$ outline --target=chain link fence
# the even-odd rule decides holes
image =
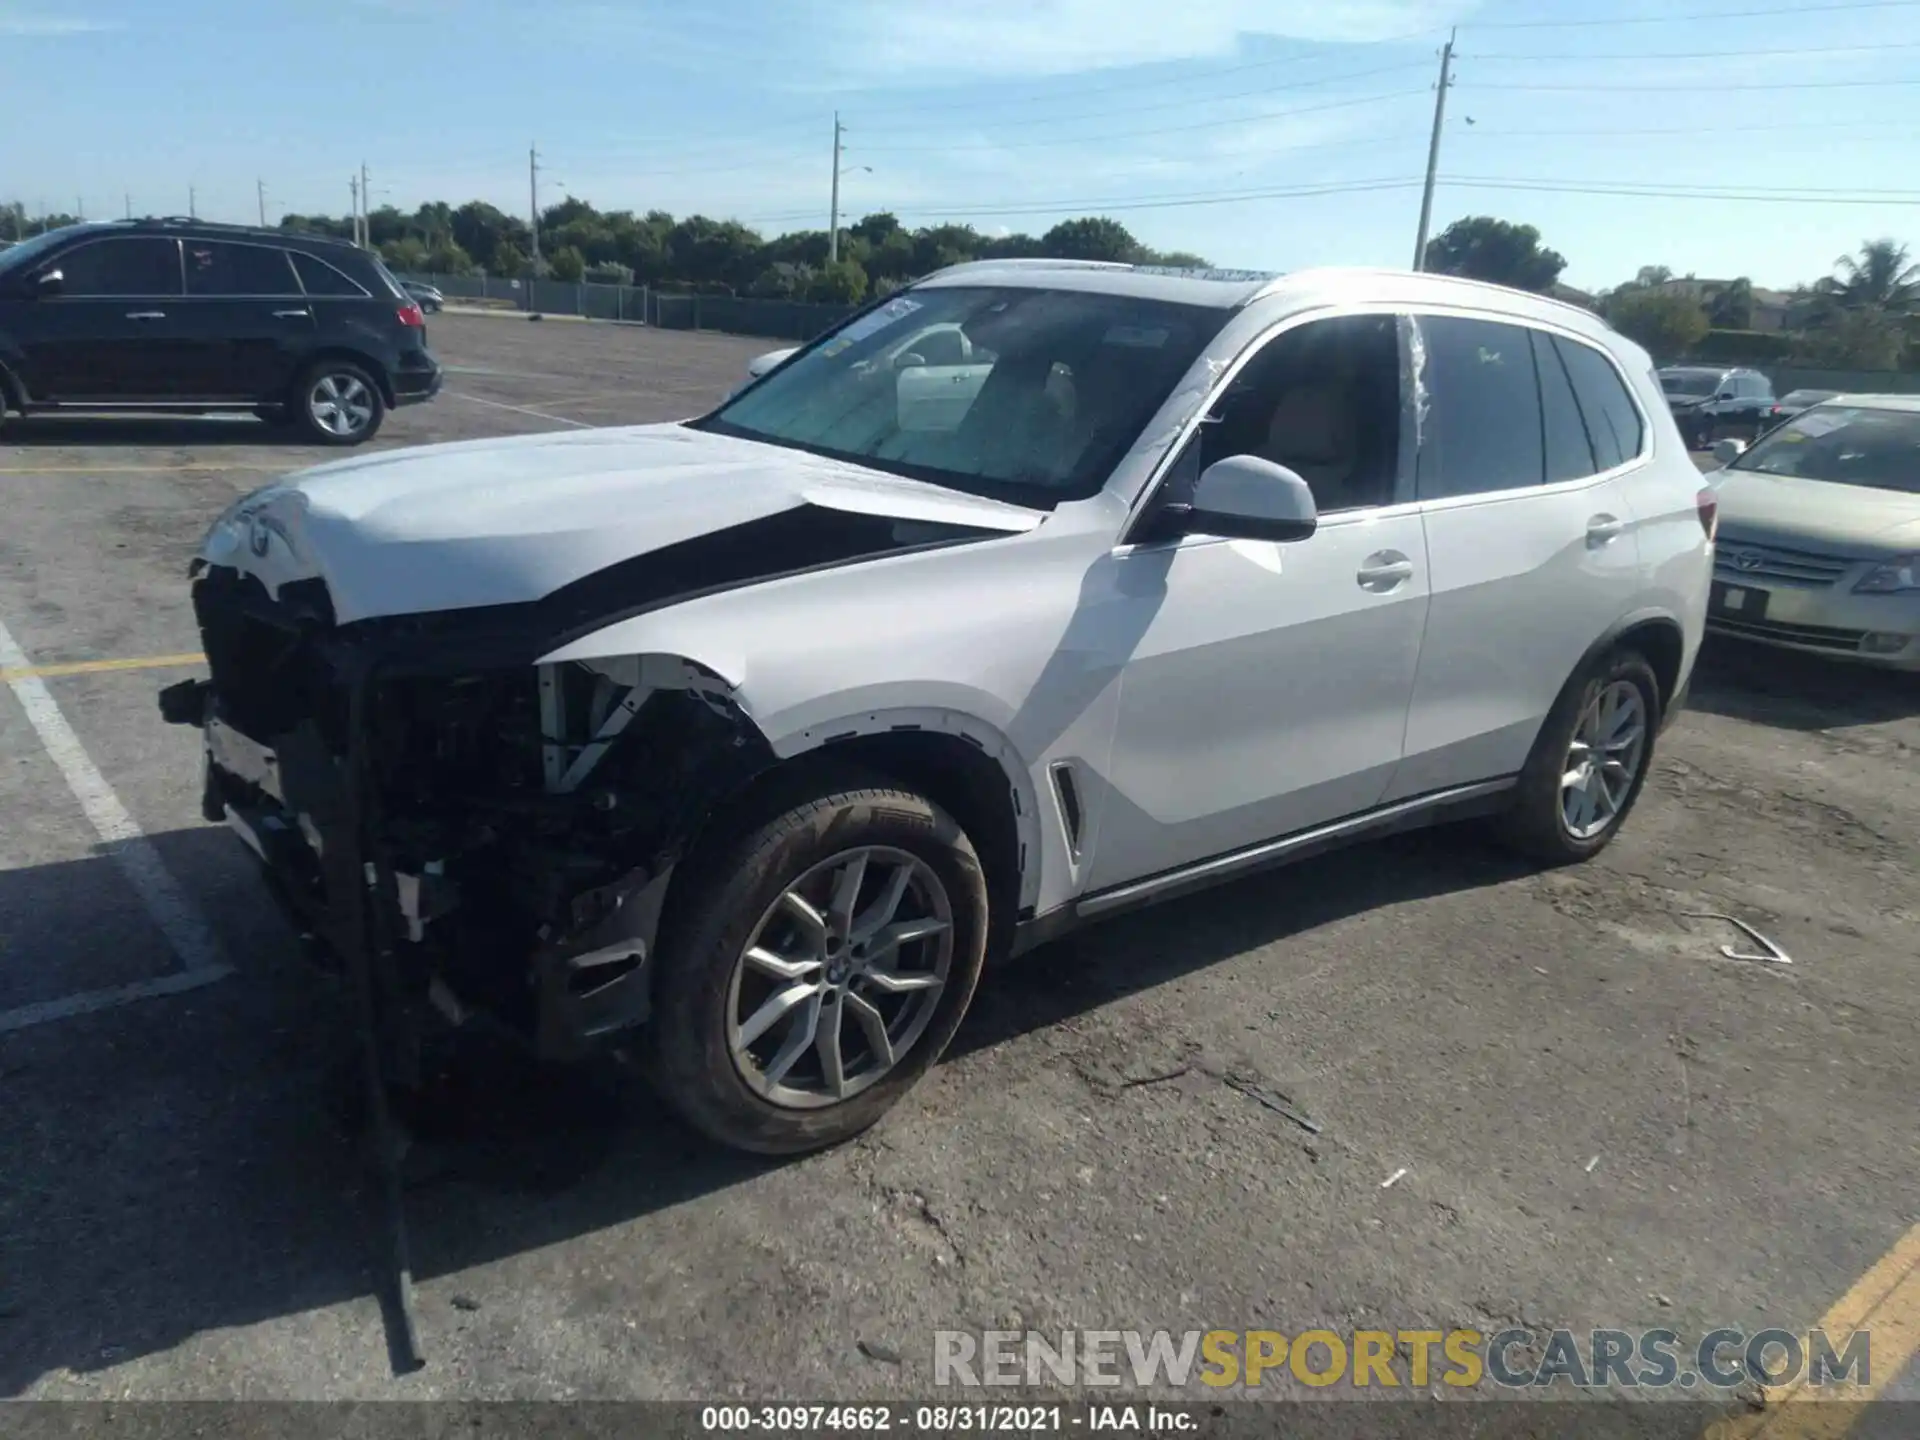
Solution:
[[[458,276],[399,271],[401,278],[434,286],[453,304],[464,302],[491,307],[649,325],[664,329],[707,331],[807,342],[851,314],[855,307],[734,296],[663,291],[650,287],[534,279],[514,280],[482,275]]]

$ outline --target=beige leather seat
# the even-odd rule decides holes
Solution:
[[[1348,508],[1357,502],[1348,494],[1361,451],[1358,418],[1349,389],[1339,384],[1307,383],[1286,390],[1271,419],[1261,452],[1264,457],[1292,469],[1308,482],[1320,510]]]

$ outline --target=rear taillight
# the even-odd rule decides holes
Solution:
[[[425,319],[423,311],[418,303],[411,302],[398,308],[396,313],[399,323],[403,326],[411,328],[425,328]]]
[[[1699,520],[1707,540],[1711,543],[1717,538],[1717,496],[1712,487],[1703,487],[1697,493],[1696,504]]]

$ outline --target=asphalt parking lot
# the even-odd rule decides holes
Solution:
[[[207,521],[235,495],[321,457],[248,421],[34,420],[0,435],[0,720],[0,1395],[43,1397],[926,1397],[936,1328],[1451,1328],[1808,1328],[1862,1279],[1910,1246],[1920,1220],[1920,945],[1920,682],[1714,645],[1632,823],[1595,864],[1536,874],[1453,832],[1391,840],[1171,905],[1036,953],[989,977],[951,1055],[886,1123],[859,1143],[796,1163],[762,1165],[717,1152],[657,1114],[643,1085],[616,1059],[564,1077],[477,1065],[470,1098],[417,1153],[408,1195],[426,1369],[394,1374],[371,1278],[373,1204],[353,1147],[344,1006],[301,967],[238,842],[199,819],[196,735],[158,722],[155,689],[196,670],[183,570]],[[393,415],[377,447],[676,417],[706,408],[770,342],[571,323],[436,315],[431,340],[452,372],[440,401]],[[1737,932],[1690,912],[1735,914],[1780,944],[1790,967],[1723,958]],[[1920,1308],[1909,1294],[1894,1350],[1874,1352],[1878,1379],[1911,1355]]]

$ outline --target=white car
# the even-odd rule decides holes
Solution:
[[[897,293],[773,366],[712,413],[687,422],[445,444],[319,466],[239,501],[213,525],[194,567],[193,596],[212,676],[165,692],[163,713],[205,729],[208,814],[240,832],[303,934],[374,987],[389,1023],[430,1001],[452,1019],[484,1010],[558,1056],[637,1028],[665,1095],[693,1123],[732,1146],[783,1154],[834,1143],[872,1123],[934,1062],[960,1025],[988,954],[1015,954],[1068,928],[1368,835],[1477,814],[1548,863],[1585,859],[1610,841],[1642,789],[1661,725],[1680,705],[1703,631],[1715,516],[1643,351],[1587,312],[1533,295],[1435,275],[1332,269],[1283,277],[1033,261],[963,264]],[[943,368],[968,400],[928,414],[915,372]],[[898,343],[957,336],[950,365]]]

